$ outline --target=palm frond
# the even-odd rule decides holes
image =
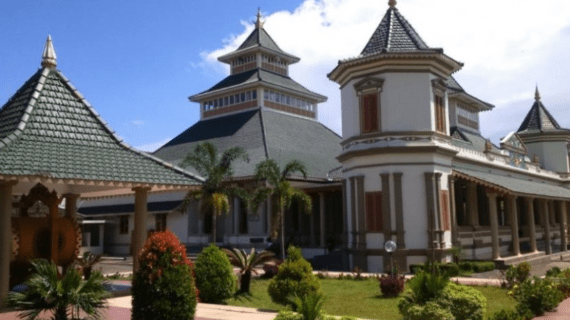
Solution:
[[[305,165],[301,162],[297,160],[293,160],[286,164],[286,165],[281,175],[281,178],[284,179],[290,175],[296,172],[301,173],[306,180],[307,174]]]
[[[229,177],[233,175],[232,164],[234,161],[240,159],[244,161],[249,161],[248,155],[243,148],[239,147],[234,147],[225,150],[222,155],[219,165],[223,172],[224,176]]]
[[[216,165],[217,161],[217,148],[212,144],[208,142],[204,142],[196,145],[194,148],[193,152],[189,153],[180,164],[180,166],[185,167],[190,166],[194,168],[198,173],[205,177],[209,177],[211,174],[213,169]]]
[[[271,185],[275,186],[279,183],[280,177],[280,170],[278,164],[272,159],[267,159],[257,164],[255,171],[255,179],[260,180],[267,180]]]
[[[291,191],[291,197],[299,203],[300,203],[303,209],[304,213],[309,214],[313,213],[312,212],[312,199],[308,194],[303,191],[298,189],[292,188]]]
[[[273,191],[273,189],[266,187],[258,187],[260,188],[256,189],[251,197],[250,201],[248,205],[252,210],[252,212],[257,212],[259,208],[268,198],[268,197],[272,195]]]
[[[214,213],[219,215],[226,214],[229,212],[229,200],[227,195],[222,193],[215,193],[211,195],[211,200]]]

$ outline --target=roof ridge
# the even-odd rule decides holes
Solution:
[[[115,131],[111,129],[106,121],[100,117],[100,115],[87,100],[61,71],[57,70],[53,70],[56,75],[60,77],[64,85],[75,95],[91,114],[98,123],[102,126],[116,143],[125,150],[132,152],[154,161],[163,166],[171,169],[196,180],[203,182],[203,178],[186,171],[176,166],[147,153],[137,149],[131,146],[116,135]]]
[[[263,119],[263,112],[262,114],[263,108],[259,108],[259,113],[260,123],[262,131],[262,136],[266,159],[268,159],[270,158],[269,149],[267,143],[267,139],[265,127]]]
[[[388,19],[388,34],[386,38],[386,42],[385,47],[387,51],[390,47],[390,41],[392,37],[393,23],[393,16],[394,12],[393,8],[389,8],[388,11],[389,14],[387,15]]]
[[[39,93],[42,90],[48,75],[51,69],[43,67],[39,69],[29,80],[33,79],[38,73],[40,74],[36,84],[23,112],[19,122],[15,130],[2,139],[0,141],[0,148],[7,146],[13,142],[21,135],[25,128],[28,122],[30,116],[39,97]],[[7,106],[11,100],[23,91],[21,91],[26,85],[25,83],[10,99],[0,110],[4,110],[4,107]]]
[[[421,50],[422,48],[419,47],[425,46],[426,48],[430,48],[429,47],[413,27],[402,14],[400,14],[397,8],[394,8],[396,14],[395,15],[401,24],[405,26],[404,30],[417,47]]]

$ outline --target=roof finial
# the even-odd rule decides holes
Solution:
[[[53,46],[53,43],[50,35],[49,34],[45,43],[42,55],[42,61],[41,63],[42,67],[53,69],[57,66],[57,58],[55,50]]]
[[[264,22],[261,21],[262,15],[261,10],[262,9],[258,8],[257,17],[256,23],[255,24],[257,29],[262,28],[263,28]]]
[[[389,1],[388,3],[391,8],[395,8],[396,7],[397,1],[395,0],[389,0]]]
[[[535,100],[538,101],[542,100],[541,99],[540,92],[539,94],[538,86],[536,86],[535,96]]]

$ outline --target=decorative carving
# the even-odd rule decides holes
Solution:
[[[22,196],[18,205],[19,208],[26,210],[35,205],[37,201],[41,201],[44,204],[50,208],[57,206],[61,203],[62,199],[58,198],[57,193],[55,190],[50,193],[46,186],[39,183],[33,187],[27,195]]]

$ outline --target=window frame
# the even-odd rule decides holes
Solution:
[[[354,86],[357,96],[359,105],[358,107],[360,127],[360,132],[362,135],[367,134],[374,133],[382,131],[381,98],[381,94],[383,87],[384,83],[384,79],[373,77],[367,77],[362,80],[358,81]],[[366,121],[364,108],[365,98],[373,95],[377,96],[376,97],[376,127],[369,130],[365,130],[365,125]]]
[[[384,215],[382,203],[383,201],[383,191],[373,191],[371,192],[365,192],[364,196],[365,202],[364,204],[366,221],[366,232],[375,233],[380,233],[384,232]],[[370,199],[372,202],[372,208],[369,207],[369,203]]]
[[[448,133],[449,122],[447,114],[447,107],[446,98],[447,88],[444,80],[438,78],[433,80],[432,81],[433,100],[434,110],[435,131],[442,134],[447,135]],[[438,99],[442,103],[438,105]]]

